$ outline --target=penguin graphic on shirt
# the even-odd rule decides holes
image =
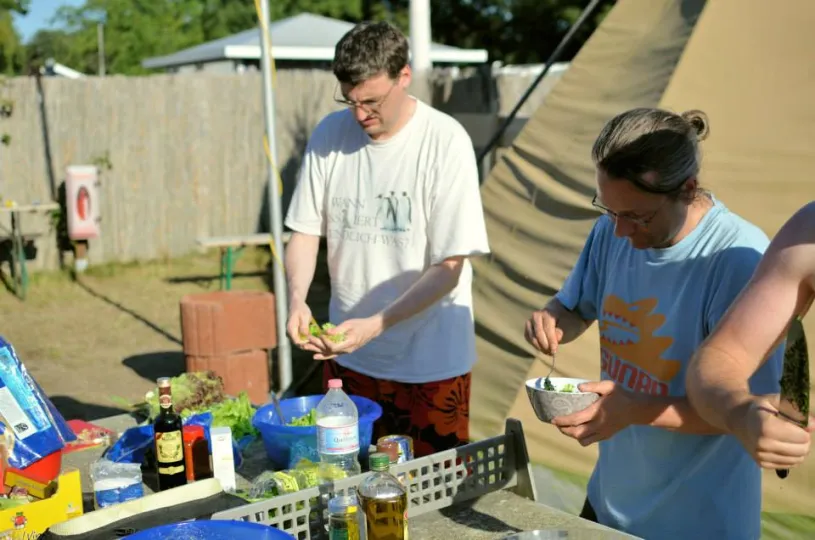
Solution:
[[[377,210],[375,216],[375,223],[382,229],[386,229],[382,224],[384,219],[387,214],[388,207],[388,203],[387,198],[382,194],[380,194],[375,197]]]
[[[409,226],[412,222],[412,202],[407,193],[403,191],[401,196],[398,201],[397,208],[397,217],[396,230],[405,232],[409,230]]]
[[[388,203],[388,207],[386,217],[389,221],[389,225],[388,229],[393,231],[398,230],[398,210],[399,202],[396,196],[394,191],[391,191],[389,196],[387,197]]]

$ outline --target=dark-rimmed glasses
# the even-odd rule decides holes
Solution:
[[[639,227],[647,228],[657,215],[669,199],[665,198],[659,206],[651,213],[646,217],[633,216],[621,214],[619,214],[597,202],[597,195],[595,194],[592,200],[592,205],[610,218],[616,220],[621,219]]]
[[[334,99],[337,103],[352,109],[359,108],[368,114],[376,113],[379,112],[382,106],[396,86],[398,81],[394,81],[391,87],[383,96],[376,98],[364,100],[359,102],[346,99],[343,97],[336,97],[340,86],[338,85],[335,90],[335,95]]]

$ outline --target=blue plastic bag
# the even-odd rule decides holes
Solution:
[[[39,460],[63,448],[67,442],[76,441],[76,436],[40,387],[31,377],[17,356],[12,345],[0,336],[0,438],[6,443],[9,466],[20,469],[25,468]]]
[[[148,424],[127,429],[120,437],[104,454],[105,458],[111,461],[119,463],[143,463],[146,451],[153,446],[154,436],[153,424]],[[212,423],[212,416],[210,412],[190,416],[183,421],[183,425],[200,425],[205,427],[205,436],[211,453],[211,442],[209,429]],[[255,437],[247,436],[237,441],[233,440],[233,455],[236,470],[242,466],[242,452]]]

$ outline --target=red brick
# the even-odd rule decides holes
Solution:
[[[219,291],[215,292],[183,296],[180,303],[181,327],[184,352],[188,355],[199,356],[213,356],[254,349],[272,349],[277,346],[275,300],[273,293],[257,291]]]
[[[241,391],[246,391],[253,404],[264,404],[268,401],[270,386],[268,352],[264,350],[253,350],[213,356],[204,356],[186,355],[186,368],[188,372],[212,370],[224,379],[225,391],[228,395],[237,396]]]

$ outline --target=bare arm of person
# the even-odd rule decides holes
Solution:
[[[431,265],[412,286],[383,311],[377,315],[384,331],[403,321],[416,315],[433,305],[452,291],[457,285],[467,257],[457,256],[448,258],[435,265]]]
[[[710,424],[694,409],[687,398],[683,397],[651,396],[646,394],[636,394],[641,401],[637,408],[641,411],[641,419],[638,423],[682,433],[708,435],[720,434],[725,433],[724,429]]]
[[[557,322],[556,327],[562,332],[562,336],[558,343],[566,344],[575,340],[581,336],[594,322],[594,320],[585,320],[579,313],[569,310],[556,298],[552,298],[545,308],[551,312]]]
[[[309,326],[312,316],[310,309],[307,305],[306,300],[315,272],[320,242],[320,236],[297,232],[293,232],[285,253],[285,268],[288,288],[289,302],[289,319],[287,323],[287,332],[290,338],[294,343],[298,343],[305,349],[314,352],[319,352],[319,343],[315,338],[309,337]]]
[[[784,338],[790,322],[794,317],[805,313],[813,299],[815,266],[815,203],[810,203],[795,214],[782,228],[771,243],[752,278],[712,333],[693,357],[687,373],[687,393],[691,402],[705,421],[723,430],[732,431],[734,419],[752,400],[748,381],[769,354]]]
[[[305,303],[309,289],[314,277],[320,241],[320,236],[311,235],[293,231],[285,253],[285,266],[290,304]]]

